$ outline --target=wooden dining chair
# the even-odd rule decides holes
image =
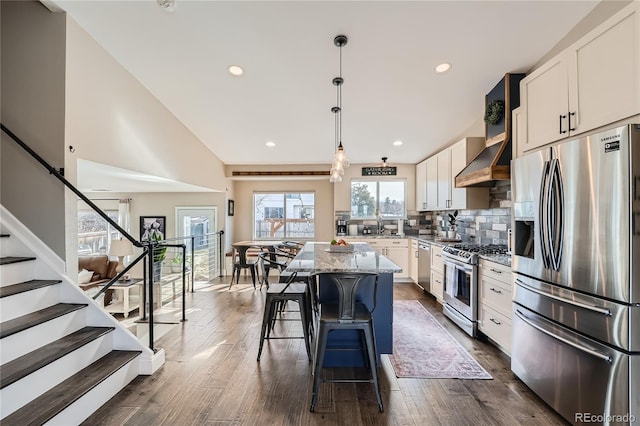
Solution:
[[[310,411],[314,413],[318,397],[321,382],[358,382],[373,383],[380,412],[383,412],[383,407],[378,376],[378,360],[372,312],[376,309],[376,292],[378,280],[378,274],[374,273],[319,273],[312,276],[318,280],[319,285],[334,285],[337,292],[337,300],[320,303],[318,325],[315,343],[312,397]],[[370,371],[370,379],[322,379],[322,372],[329,334],[336,330],[357,330],[362,332],[363,347],[354,349],[364,351],[364,360]],[[363,300],[372,300],[372,307],[358,301],[356,293],[361,296]]]

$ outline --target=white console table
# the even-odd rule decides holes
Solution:
[[[105,310],[110,313],[122,313],[125,318],[128,317],[130,312],[139,308],[140,304],[141,290],[142,279],[129,279],[131,280],[118,281],[109,287],[111,289],[120,293],[118,296],[118,300],[106,306],[105,305]]]

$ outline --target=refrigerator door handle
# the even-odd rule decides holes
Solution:
[[[549,183],[549,193],[550,215],[549,220],[550,224],[549,229],[549,238],[551,265],[552,269],[556,271],[560,270],[560,264],[562,256],[563,240],[564,228],[563,230],[564,214],[563,208],[564,198],[562,179],[560,172],[559,162],[556,158],[551,161],[551,169]]]
[[[528,325],[534,328],[544,334],[563,343],[576,349],[598,358],[610,364],[613,362],[612,357],[608,355],[587,347],[571,341],[555,334],[534,323],[523,315],[522,312],[517,309],[516,308],[515,313],[518,318]]]
[[[548,186],[548,180],[550,169],[550,165],[549,161],[545,161],[543,167],[542,179],[540,184],[539,205],[539,231],[543,265],[545,269],[550,269],[550,262],[548,244],[548,217],[549,213]]]
[[[575,301],[560,297],[536,288],[524,283],[520,280],[516,278],[515,283],[520,286],[527,290],[542,296],[547,297],[571,305],[584,309],[592,311],[606,316],[611,316],[612,314],[610,309],[598,306],[589,305],[584,303]]]

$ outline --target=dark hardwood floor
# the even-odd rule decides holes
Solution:
[[[383,356],[381,383],[385,413],[379,413],[372,384],[323,383],[316,412],[309,413],[311,381],[310,367],[302,340],[278,340],[266,342],[260,363],[256,361],[265,292],[255,291],[242,277],[239,284],[228,290],[228,278],[197,288],[196,292],[187,294],[187,322],[176,325],[158,340],[157,346],[165,349],[167,362],[155,375],[138,377],[83,424],[88,425],[415,425],[555,425],[567,423],[510,373],[510,359],[490,343],[469,338],[441,314],[441,307],[431,296],[425,295],[413,284],[397,283],[393,293],[396,299],[418,299],[495,379],[491,380],[425,379],[396,378],[387,356]],[[285,323],[292,333],[299,333],[299,323],[293,321]]]

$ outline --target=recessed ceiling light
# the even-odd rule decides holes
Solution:
[[[173,12],[175,9],[175,0],[157,0],[158,5],[168,12]]]
[[[451,68],[451,64],[449,63],[442,63],[442,64],[437,65],[435,69],[436,73],[443,73],[447,71]]]
[[[393,142],[394,147],[395,146],[399,146],[403,145],[404,142],[400,140],[397,140]]]
[[[243,75],[244,74],[244,70],[240,66],[234,65],[230,65],[228,68],[229,73],[234,76],[238,77]]]
[[[271,141],[267,141],[265,144],[266,146],[271,148],[276,146],[275,142]]]

